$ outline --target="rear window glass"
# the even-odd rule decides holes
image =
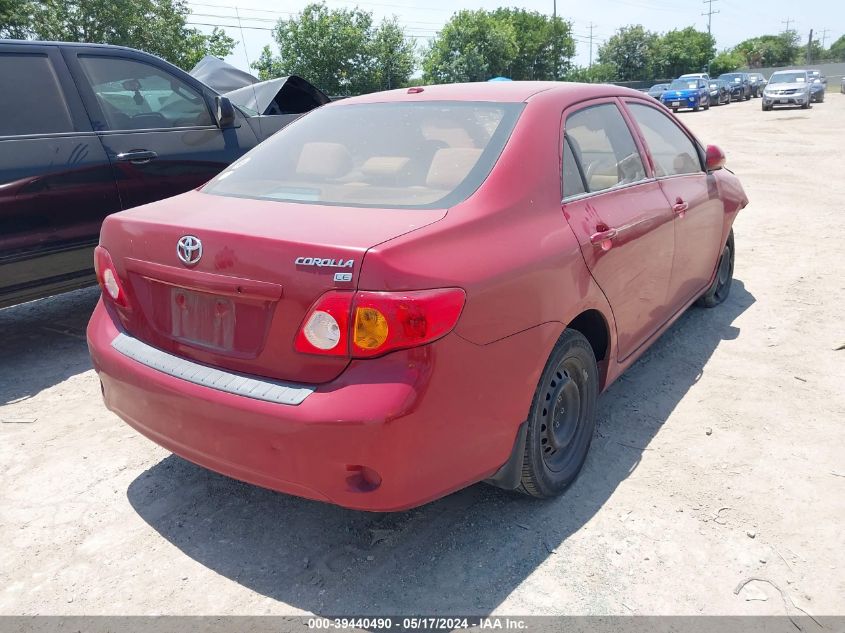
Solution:
[[[0,92],[0,136],[73,132],[73,126],[70,114],[53,67],[46,55],[30,54],[0,54],[0,73],[3,88]]]
[[[451,206],[463,200],[476,190],[487,176],[498,158],[522,109],[523,105],[480,102],[426,102],[414,103],[349,104],[317,109],[283,129],[225,170],[202,189],[207,193],[282,201],[334,205],[403,208],[427,208]]]

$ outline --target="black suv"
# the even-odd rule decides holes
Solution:
[[[0,263],[0,308],[94,283],[93,256],[102,220],[110,213],[168,197],[198,187],[279,128],[322,102],[301,103],[293,114],[265,117],[241,108],[189,74],[156,57],[132,49],[103,45],[32,42],[0,40]]]
[[[722,73],[718,78],[726,82],[730,88],[732,100],[747,100],[751,99],[753,93],[750,78],[748,73],[740,72]]]

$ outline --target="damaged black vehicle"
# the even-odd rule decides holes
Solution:
[[[96,283],[93,267],[93,254],[102,221],[108,214],[179,194],[202,185],[263,140],[303,114],[329,101],[328,97],[301,77],[291,77],[263,82],[216,59],[207,57],[190,74],[154,56],[133,49],[106,45],[0,40],[0,85],[15,87],[0,91],[0,265],[0,308]],[[197,69],[205,68],[205,80],[196,77]]]

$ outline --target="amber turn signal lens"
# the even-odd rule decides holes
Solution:
[[[369,307],[357,307],[355,316],[354,345],[361,349],[372,350],[379,348],[387,339],[389,330],[387,321],[385,317],[379,310]]]

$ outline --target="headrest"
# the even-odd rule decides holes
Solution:
[[[453,189],[465,179],[480,157],[482,150],[475,148],[444,148],[438,150],[434,155],[426,180],[427,186],[431,188],[449,190]]]
[[[383,177],[396,176],[407,166],[410,161],[410,157],[398,156],[374,156],[367,160],[360,169],[365,175],[375,177]]]
[[[346,147],[342,144],[323,142],[304,143],[299,159],[296,170],[297,175],[325,178],[337,178],[348,173],[352,165],[352,159]]]

